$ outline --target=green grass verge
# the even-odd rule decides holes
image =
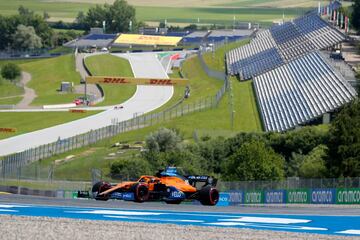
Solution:
[[[56,104],[71,103],[77,97],[81,94],[67,93],[61,93],[57,91],[60,88],[61,82],[74,82],[74,84],[79,84],[81,78],[79,74],[75,69],[75,61],[73,55],[65,55],[63,56],[49,59],[45,59],[32,62],[26,63],[20,65],[23,71],[30,73],[32,77],[32,79],[28,84],[29,87],[34,89],[38,97],[36,97],[32,103],[32,105],[39,105]]]
[[[101,55],[97,55],[85,58],[85,62],[92,75],[97,76],[116,76],[133,77],[133,75],[130,64],[126,59],[121,58],[108,54],[103,54]],[[105,95],[105,100],[98,105],[110,105],[119,104],[127,100],[132,96],[133,96],[136,90],[136,86],[130,85],[104,85],[104,84],[100,86],[103,88]]]
[[[198,17],[201,24],[219,24],[232,25],[234,16],[235,16],[236,20],[246,22],[250,21],[253,22],[259,22],[270,23],[275,20],[281,20],[284,12],[286,19],[291,19],[298,15],[302,14],[309,9],[307,8],[290,8],[286,9],[280,8],[270,8],[266,7],[260,8],[230,8],[226,7],[206,8],[190,8],[179,7],[175,8],[167,7],[146,7],[140,6],[136,7],[137,19],[144,21],[164,21],[165,18],[170,23],[198,23]]]
[[[223,82],[214,78],[209,77],[203,69],[197,56],[194,56],[184,62],[182,71],[187,79],[189,79],[190,91],[190,97],[183,103],[192,103],[209,96],[215,96],[216,92],[223,86]]]
[[[191,104],[210,96],[214,96],[218,90],[223,86],[223,82],[213,78],[209,77],[203,70],[201,66],[200,61],[196,55],[188,59],[183,65],[182,71],[185,75],[185,77],[189,80],[188,84],[190,88],[190,97],[184,100],[182,104]],[[152,112],[159,112],[167,109],[173,106],[177,103],[183,98],[185,90],[185,86],[178,86],[174,88],[174,93],[171,99],[165,104],[159,108]],[[178,70],[174,70],[173,74],[170,75],[170,77],[181,78],[180,71]]]
[[[237,48],[246,44],[250,42],[250,40],[249,39],[246,39],[242,40],[230,43],[217,48],[215,52],[208,52],[204,54],[203,55],[204,60],[208,67],[213,70],[224,72],[225,70],[225,54],[231,50]]]
[[[24,97],[17,96],[19,97],[13,97],[5,98],[1,99],[0,97],[0,105],[15,105],[19,103],[23,98]],[[1,89],[1,85],[0,87]]]
[[[234,110],[233,108],[234,114],[234,125],[236,130],[246,132],[256,131],[257,132],[262,131],[262,126],[259,113],[256,102],[253,88],[252,81],[240,82],[234,78],[231,78],[232,84],[233,102]]]
[[[234,15],[238,21],[251,21],[272,23],[272,21],[282,19],[283,13],[287,19],[290,19],[297,15],[304,13],[309,8],[292,7],[294,8],[287,8],[287,5],[292,5],[289,3],[278,6],[282,8],[270,7],[253,7],[253,5],[248,5],[248,7],[243,7],[242,3],[235,3],[237,7],[224,7],[220,6],[214,7],[174,7],[140,6],[135,6],[137,19],[141,21],[164,21],[165,18],[170,23],[197,23],[198,18],[200,19],[200,23],[215,24],[223,24],[232,25]],[[80,11],[86,12],[89,7],[95,6],[95,4],[90,3],[68,2],[65,3],[56,1],[28,0],[3,1],[0,1],[0,14],[5,15],[15,14],[19,6],[22,5],[27,8],[41,14],[45,11],[51,16],[50,20],[55,21],[62,20],[66,22],[73,21]],[[203,6],[209,6],[208,4],[204,3]],[[218,5],[223,5],[220,1]]]
[[[2,139],[22,134],[49,127],[68,122],[89,116],[98,113],[97,111],[89,111],[85,113],[56,112],[25,112],[27,113],[19,112],[0,112],[0,127],[9,128],[15,128],[18,130],[14,133],[0,133],[0,139]]]
[[[13,63],[18,65],[26,63],[35,62],[40,60],[42,59],[19,59],[17,60],[0,60],[0,68],[4,65],[8,63]]]
[[[49,49],[49,53],[53,54],[56,53],[69,54],[74,53],[74,49],[67,47],[61,46],[59,46],[57,47],[50,50]]]
[[[7,80],[3,79],[0,76],[0,100],[2,100],[2,98],[8,97],[21,95],[24,94],[24,90],[23,88],[18,86]]]

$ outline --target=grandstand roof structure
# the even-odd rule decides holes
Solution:
[[[333,111],[352,100],[357,96],[356,92],[344,78],[330,66],[320,53],[316,51],[308,54],[272,70],[257,76],[254,79],[254,87],[264,127],[266,131],[274,131],[281,132],[293,128],[298,125],[304,124],[319,117],[325,113]]]
[[[114,44],[125,45],[150,45],[155,46],[153,45],[166,46],[177,46],[180,41],[181,41],[182,37],[170,36],[149,35],[133,34],[121,34],[114,42]]]
[[[310,52],[326,48],[334,45],[345,40],[345,36],[340,32],[331,26],[325,21],[315,14],[308,14],[289,22],[279,25],[274,26],[269,29],[259,32],[255,38],[247,45],[235,49],[229,52],[226,57],[228,73],[232,75],[239,75],[241,79],[249,79],[273,69]]]
[[[89,34],[77,39],[76,39],[65,44],[64,45],[64,46],[74,48],[86,48],[90,47],[95,46],[100,48],[107,47],[112,43],[116,36],[116,34]]]

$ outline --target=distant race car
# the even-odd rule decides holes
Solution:
[[[210,176],[200,176],[196,175],[184,176],[178,174],[178,169],[174,167],[168,167],[164,170],[160,170],[155,176],[141,176],[139,180],[135,182],[123,182],[116,185],[112,185],[106,182],[98,182],[92,186],[92,196],[97,200],[101,200],[105,201],[109,199],[116,199],[139,202],[158,200],[164,201],[169,204],[179,204],[184,200],[189,199],[198,200],[204,205],[216,205],[219,199],[219,193],[216,188],[217,179]],[[204,183],[200,188],[196,188],[196,183]]]

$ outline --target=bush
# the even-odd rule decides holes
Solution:
[[[267,180],[279,180],[283,179],[284,175],[284,158],[280,155],[276,153],[272,148],[266,146],[265,142],[257,140],[251,140],[250,142],[246,142],[225,162],[224,167],[225,171],[224,178],[231,181],[235,181],[239,180],[244,181]]]
[[[325,177],[327,169],[326,166],[325,158],[327,157],[327,147],[324,145],[319,145],[311,151],[308,155],[304,156],[303,162],[301,164],[299,168],[299,177],[308,178],[320,178]]]
[[[146,145],[150,152],[162,152],[171,151],[179,148],[182,139],[181,138],[175,130],[173,130],[165,128],[160,128],[158,131],[154,132],[147,136],[146,141]]]
[[[21,71],[20,67],[15,64],[11,63],[7,63],[2,67],[1,72],[2,77],[9,80],[13,80],[20,76],[21,72]]]
[[[130,180],[128,179],[137,179],[142,175],[148,175],[153,174],[151,170],[151,166],[150,165],[146,160],[140,159],[123,159],[113,163],[110,168],[110,172],[112,177],[113,177]]]

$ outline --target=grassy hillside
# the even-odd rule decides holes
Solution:
[[[256,103],[255,96],[253,88],[252,81],[240,82],[236,78],[231,78],[232,84],[232,88],[234,107],[233,112],[234,110],[234,115],[235,129],[245,132],[257,131],[261,131],[262,127],[260,118]]]
[[[110,139],[104,140],[90,147],[75,150],[49,159],[43,160],[41,164],[44,174],[46,173],[55,160],[62,159],[69,155],[76,155],[70,162],[59,164],[55,166],[55,178],[59,179],[80,180],[90,180],[91,176],[91,169],[96,168],[101,169],[105,175],[109,172],[109,165],[120,158],[131,158],[140,152],[132,151],[126,151],[111,158],[108,154],[117,152],[110,146],[116,142],[131,142],[144,141],[145,137],[151,132],[161,127],[174,128],[179,130],[188,141],[192,141],[194,135],[201,136],[205,135],[212,136],[232,136],[241,131],[252,132],[258,132],[262,131],[256,106],[254,99],[251,81],[239,83],[236,79],[231,79],[233,85],[234,99],[233,97],[234,109],[230,108],[230,100],[228,92],[223,98],[217,108],[191,114],[149,127],[124,133]],[[221,81],[210,78],[204,73],[199,65],[199,60],[195,57],[186,61],[183,71],[188,74],[191,86],[191,97],[186,101],[190,102],[205,96],[213,95],[222,85]],[[233,109],[235,112],[234,120],[231,119]],[[179,95],[173,99],[179,99],[181,91],[178,91]],[[34,163],[29,169],[36,168]]]
[[[20,87],[14,84],[8,80],[2,79],[0,75],[0,98],[2,98],[12,96],[22,95],[24,92],[23,88]]]
[[[318,1],[310,0],[304,0],[296,2],[288,0],[276,0],[271,2],[263,0],[252,1],[246,0],[226,0],[218,1],[214,0],[206,1],[197,0],[185,1],[173,1],[165,3],[160,0],[153,0],[149,1],[141,0],[130,0],[129,3],[135,5],[137,17],[138,20],[151,22],[152,21],[158,22],[167,19],[168,23],[197,23],[198,18],[200,18],[200,23],[206,23],[210,24],[219,23],[225,23],[231,26],[234,15],[238,21],[248,21],[265,22],[269,23],[275,20],[281,19],[284,11],[286,19],[290,19],[297,15],[302,13],[310,7],[316,7]],[[56,1],[52,0],[48,1],[36,0],[20,0],[8,1],[2,0],[0,3],[0,14],[5,15],[10,15],[15,13],[20,5],[41,14],[45,11],[51,16],[50,21],[56,21],[61,20],[67,22],[73,21],[76,17],[78,12],[82,11],[86,12],[88,8],[105,2],[105,0],[98,1],[92,0],[68,0]]]
[[[224,72],[225,70],[225,54],[232,49],[242,46],[250,42],[250,40],[249,39],[245,39],[243,40],[229,43],[220,47],[216,49],[215,53],[211,52],[206,52],[203,56],[205,62],[209,68],[214,70]]]
[[[218,90],[223,86],[223,82],[214,78],[210,78],[202,68],[199,60],[197,56],[187,59],[183,65],[183,69],[184,77],[188,78],[190,83],[191,97],[185,101],[189,102],[194,102],[201,98],[209,96],[214,96]]]
[[[20,112],[13,113],[5,112],[7,113],[0,112],[0,126],[6,128],[16,128],[18,132],[12,133],[0,133],[0,139],[2,139],[29,132],[53,126],[63,123],[68,122],[89,116],[99,112],[94,111],[90,111],[92,112],[82,113],[58,112],[38,112],[18,113]]]
[[[57,179],[78,180],[91,180],[91,168],[102,169],[105,179],[110,170],[109,168],[112,162],[117,161],[121,158],[132,158],[140,153],[136,151],[121,151],[124,153],[118,154],[114,157],[109,157],[110,153],[115,153],[118,151],[111,147],[114,142],[131,142],[144,141],[145,137],[151,132],[161,127],[173,128],[178,129],[187,141],[192,141],[195,133],[200,137],[205,135],[210,136],[234,136],[238,131],[258,132],[262,129],[251,121],[258,121],[256,115],[252,116],[252,109],[248,109],[249,112],[243,111],[241,112],[249,114],[248,120],[244,122],[235,116],[234,129],[231,126],[231,113],[229,107],[229,96],[227,93],[220,103],[218,108],[191,114],[160,124],[137,130],[124,133],[110,139],[104,140],[94,145],[62,154],[42,161],[41,166],[45,175],[49,167],[53,164],[55,160],[62,159],[72,154],[76,156],[69,162],[56,165],[54,177]],[[245,91],[249,90],[249,86],[239,85]],[[27,169],[34,169],[36,164],[34,164]]]
[[[74,55],[65,55],[63,56],[49,59],[45,59],[27,63],[21,64],[20,66],[24,71],[29,72],[32,76],[32,80],[28,84],[29,87],[34,89],[38,96],[32,103],[32,105],[60,104],[65,103],[71,103],[79,94],[67,93],[66,94],[58,92],[58,90],[62,81],[70,82],[74,82],[74,84],[79,84],[81,78],[78,72],[76,72],[75,68]]]
[[[116,76],[133,77],[133,75],[130,64],[126,59],[121,58],[108,54],[102,55],[97,55],[86,58],[85,62],[92,75],[96,76]],[[104,91],[105,95],[105,100],[98,105],[109,105],[120,104],[128,99],[134,94],[136,90],[136,86],[128,85],[108,85],[104,84],[106,85],[101,85]]]

